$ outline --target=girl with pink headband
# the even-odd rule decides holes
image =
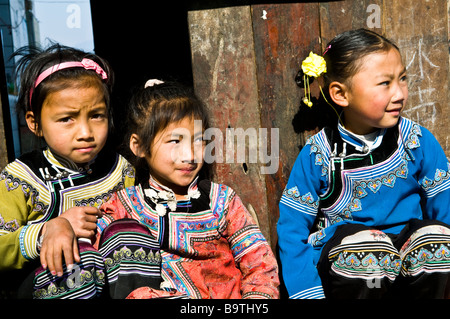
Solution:
[[[97,218],[101,216],[98,207],[109,199],[114,192],[134,184],[135,169],[124,157],[118,154],[108,140],[112,122],[110,113],[110,96],[113,83],[113,73],[108,63],[96,55],[56,44],[45,50],[23,48],[14,54],[20,57],[18,68],[20,83],[17,107],[24,116],[29,129],[45,143],[44,147],[22,155],[4,168],[0,176],[0,279],[3,295],[20,298],[90,298],[99,296],[106,290],[111,292],[111,298],[129,294],[126,287],[124,293],[118,279],[112,289],[109,283],[111,276],[103,261],[117,249],[97,251],[91,244],[96,228]],[[134,233],[137,241],[144,236],[140,247],[148,253],[152,252],[153,243],[147,240],[146,230],[131,223],[114,224],[110,233],[117,234],[124,230]],[[157,260],[146,260],[140,267],[151,276]]]

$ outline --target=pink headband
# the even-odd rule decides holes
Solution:
[[[108,77],[105,71],[94,61],[90,59],[85,58],[80,62],[75,61],[71,62],[64,62],[53,66],[47,69],[40,74],[37,78],[33,87],[30,92],[30,103],[31,105],[31,100],[34,89],[46,78],[57,71],[68,68],[77,67],[82,67],[88,70],[94,70],[97,74],[101,75],[102,79],[107,79]]]

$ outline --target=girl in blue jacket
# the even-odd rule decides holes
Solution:
[[[279,252],[283,279],[290,298],[446,298],[450,264],[450,164],[438,142],[428,130],[401,115],[408,96],[406,69],[397,46],[387,39],[371,31],[361,29],[341,33],[330,42],[323,56],[311,55],[303,63],[299,81],[308,89],[310,79],[320,77],[324,79],[323,101],[336,110],[339,118],[334,125],[324,127],[320,132],[310,138],[300,152],[280,201],[280,217],[278,223]],[[307,94],[304,102],[312,108],[316,107]]]

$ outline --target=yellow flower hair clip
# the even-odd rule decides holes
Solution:
[[[310,107],[312,107],[309,77],[318,78],[323,74],[327,72],[326,62],[324,58],[312,52],[310,52],[309,56],[303,61],[301,66],[303,73],[304,80],[303,78],[305,92],[305,96],[303,102]],[[319,87],[323,95],[322,89],[319,84]]]
[[[311,96],[310,85],[314,80],[314,79],[318,78],[327,72],[327,67],[325,59],[321,56],[310,52],[309,56],[305,59],[303,61],[301,65],[301,71],[299,71],[295,79],[298,86],[304,86],[305,95],[302,100],[304,104],[311,108],[313,104],[311,100]],[[318,85],[321,93],[326,103],[333,109],[342,125],[343,125],[339,114],[336,110],[334,106],[328,101],[319,83]],[[323,54],[324,55],[328,52],[332,45],[329,45]]]
[[[316,78],[327,72],[327,69],[325,60],[323,57],[316,54],[312,52],[311,51],[309,55],[302,63],[302,69],[304,73],[305,74]]]

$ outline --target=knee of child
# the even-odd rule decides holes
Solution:
[[[440,224],[431,224],[433,225],[429,225],[422,227],[418,229],[414,232],[412,234],[407,242],[411,242],[416,241],[416,240],[425,236],[434,235],[446,238],[444,237],[450,236],[450,228]],[[404,248],[403,246],[402,251]]]
[[[401,260],[398,252],[389,236],[378,230],[369,229],[360,231],[354,234],[344,237],[340,243],[329,252],[328,257],[331,264],[331,268],[338,272],[342,268],[344,272],[351,272],[353,277],[359,273],[361,276],[368,277],[374,276],[377,277],[388,277],[393,281],[401,269]]]
[[[408,268],[418,268],[422,265],[429,263],[436,265],[442,262],[450,260],[450,228],[438,223],[437,224],[433,224],[422,227],[413,232],[400,250],[400,255],[405,262],[405,267]]]
[[[392,241],[390,237],[383,232],[379,230],[373,229],[366,229],[368,230],[363,230],[351,235],[344,237],[339,245],[367,245],[367,243],[376,243],[394,246]]]

